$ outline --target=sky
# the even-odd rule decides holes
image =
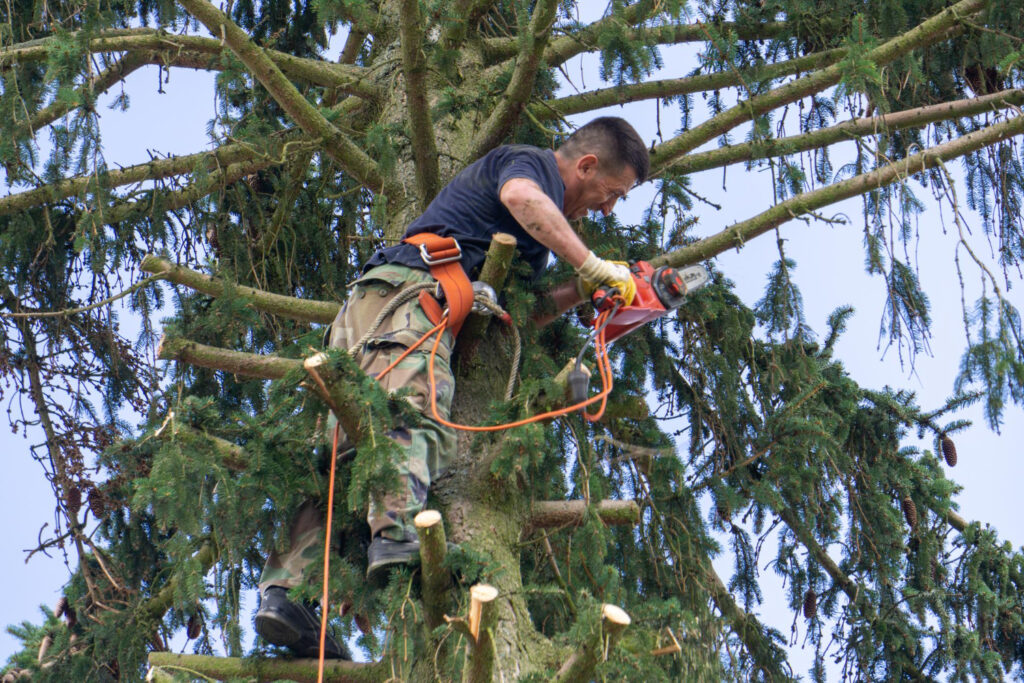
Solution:
[[[920,279],[932,303],[931,355],[919,355],[912,367],[901,361],[896,349],[878,345],[885,283],[864,275],[860,201],[852,200],[823,210],[824,215],[845,214],[851,222],[844,226],[792,221],[779,229],[789,257],[798,262],[793,276],[803,295],[807,323],[821,335],[828,315],[841,304],[852,304],[857,310],[835,351],[855,381],[868,388],[901,387],[916,391],[920,407],[939,407],[951,393],[964,343],[959,284],[952,266],[955,246],[946,209],[946,227],[941,224],[937,207],[920,219],[917,253]],[[39,604],[53,606],[70,574],[60,557],[35,556],[26,566],[25,550],[35,547],[42,525],[53,522],[52,494],[37,464],[28,455],[28,445],[42,439],[33,433],[30,440],[4,432],[0,437],[6,468],[0,486],[0,536],[0,576],[9,590],[0,604],[0,624],[40,621]],[[163,154],[186,154],[208,148],[207,124],[214,115],[211,75],[175,68],[159,94],[155,67],[130,74],[124,87],[132,101],[127,113],[100,108],[105,157],[111,166],[137,163],[149,159],[149,150]],[[1024,466],[1019,450],[1024,438],[1021,407],[1008,407],[1001,435],[988,431],[978,406],[957,415],[975,421],[973,428],[955,437],[961,463],[946,474],[965,488],[957,498],[964,517],[989,523],[1017,548],[1024,546],[1024,526],[1015,507]],[[773,201],[770,175],[733,167],[694,175],[692,189],[720,207],[698,206],[698,234],[707,235],[766,209]],[[716,258],[716,265],[736,284],[738,296],[750,307],[762,296],[767,274],[778,257],[774,235],[769,234]],[[757,612],[764,622],[788,634],[793,618],[771,574],[763,571],[765,601]],[[656,103],[639,103],[607,111],[629,119],[647,141],[657,137]],[[693,48],[678,47],[662,52],[667,67],[654,78],[680,77],[693,67]],[[622,222],[636,221],[653,196],[652,184],[637,188],[616,210]],[[598,87],[595,61],[583,59],[565,69],[575,86]],[[661,110],[662,133],[668,138],[679,120],[674,106]],[[16,651],[19,642],[5,632],[0,635],[0,662]],[[796,646],[791,651],[796,672],[806,672],[811,653]],[[732,571],[731,555],[723,553],[714,564],[726,582]],[[1014,304],[1024,308],[1019,282],[1007,293]],[[797,644],[803,639],[803,619],[798,620]],[[973,273],[966,278],[968,288],[978,288]],[[771,557],[770,550],[760,557],[762,569]],[[573,118],[578,124],[594,116],[590,114]],[[980,236],[980,224],[976,219],[971,227]],[[919,446],[933,449],[930,437]],[[981,239],[981,252],[989,253]]]

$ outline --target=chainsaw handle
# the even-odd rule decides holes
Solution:
[[[617,287],[611,287],[602,285],[595,289],[591,297],[591,302],[597,311],[604,311],[610,309],[615,303],[615,298],[622,299],[622,295],[620,291]]]

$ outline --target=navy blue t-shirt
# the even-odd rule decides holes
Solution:
[[[563,207],[564,187],[553,152],[525,145],[510,145],[496,148],[461,171],[434,199],[423,214],[412,222],[406,230],[405,237],[425,231],[456,238],[462,249],[462,266],[472,280],[478,276],[494,233],[505,232],[516,237],[519,255],[530,264],[536,279],[547,266],[550,251],[525,231],[500,201],[499,194],[504,183],[513,178],[526,178],[534,181],[559,209]],[[365,269],[386,263],[395,263],[426,270],[417,246],[402,243],[379,250],[365,265]]]

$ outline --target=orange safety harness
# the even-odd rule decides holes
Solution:
[[[575,404],[505,424],[477,426],[464,425],[451,422],[441,417],[437,408],[435,368],[437,352],[444,333],[450,328],[455,337],[472,308],[474,295],[472,285],[460,264],[461,250],[456,240],[429,233],[420,233],[406,238],[405,242],[419,246],[424,261],[430,268],[432,276],[438,281],[448,305],[447,310],[442,310],[436,298],[427,291],[420,292],[419,302],[430,319],[435,325],[374,377],[380,380],[410,354],[434,336],[428,364],[428,372],[431,414],[434,420],[447,427],[470,432],[490,432],[504,430],[566,415],[579,410],[588,421],[597,421],[602,417],[613,385],[611,364],[609,360],[605,329],[617,307],[601,311],[595,321],[594,339],[597,365],[602,383],[601,392]],[[322,683],[324,671],[324,647],[326,638],[330,542],[337,454],[340,427],[336,425],[333,438],[325,535],[318,670],[318,683]],[[601,405],[595,414],[587,413],[585,408],[599,401]]]

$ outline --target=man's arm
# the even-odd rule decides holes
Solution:
[[[499,194],[500,201],[531,236],[575,268],[579,268],[587,258],[590,250],[575,233],[559,207],[548,197],[534,181],[526,178],[512,178],[503,185]]]
[[[536,327],[543,327],[555,320],[568,310],[577,306],[585,300],[581,298],[575,279],[571,279],[558,285],[552,290],[541,295],[548,300],[538,306],[539,313],[530,317]]]

